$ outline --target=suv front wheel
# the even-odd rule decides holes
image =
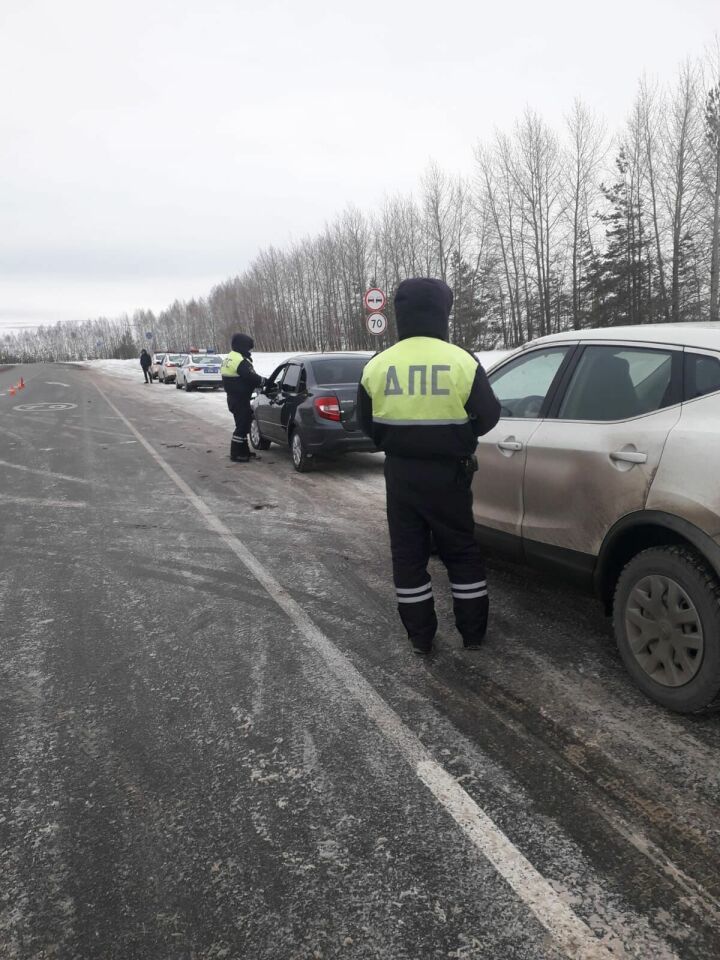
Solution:
[[[720,704],[720,585],[712,572],[697,553],[686,547],[668,546],[646,549],[636,556],[624,567],[617,584],[613,608],[614,629],[620,653],[626,668],[639,687],[654,700],[680,713],[695,713]]]

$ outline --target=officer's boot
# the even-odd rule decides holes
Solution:
[[[239,437],[234,433],[231,442],[230,459],[234,462],[249,462],[250,458],[250,452],[248,444],[247,437]]]

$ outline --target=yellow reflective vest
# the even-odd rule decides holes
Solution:
[[[358,419],[363,429],[371,435],[379,447],[392,455],[422,458],[468,457],[475,450],[478,433],[484,432],[497,422],[499,407],[482,368],[474,356],[457,346],[436,338],[419,336],[406,338],[372,358],[365,367],[358,392]]]
[[[238,377],[238,367],[247,359],[240,353],[232,350],[223,361],[221,368],[221,375],[225,377]],[[252,364],[248,361],[247,361],[250,365],[252,370]]]
[[[262,382],[262,378],[255,372],[250,360],[237,351],[231,351],[224,360],[221,366],[222,383],[226,392],[230,395],[249,401],[251,394]]]
[[[362,383],[373,403],[373,418],[376,423],[399,425],[443,425],[467,423],[469,419],[465,406],[469,398],[478,365],[476,360],[464,350],[447,342],[427,337],[413,337],[401,341],[370,360],[363,371]]]

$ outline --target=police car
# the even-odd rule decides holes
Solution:
[[[223,358],[218,354],[200,353],[191,353],[186,356],[177,370],[176,379],[176,389],[184,388],[189,392],[201,387],[217,390],[222,386],[222,380],[220,370]]]
[[[186,355],[178,353],[165,353],[159,365],[157,377],[158,381],[165,384],[175,381],[177,370],[184,359]]]

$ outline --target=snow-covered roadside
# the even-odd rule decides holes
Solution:
[[[122,360],[108,359],[101,360],[73,361],[85,367],[124,379],[136,375],[142,380],[142,371],[138,359]],[[267,377],[292,354],[288,353],[267,353],[259,352],[253,354],[253,362],[256,370],[262,377]]]
[[[165,385],[155,380],[150,388],[144,382],[138,359],[126,360],[110,360],[94,360],[75,363],[104,375],[125,381],[128,385],[143,391],[143,399],[150,402],[158,402],[169,399],[180,404],[194,415],[207,422],[227,427],[229,417],[224,391],[197,390],[190,393],[176,390],[174,385]],[[261,376],[268,376],[292,354],[255,352],[253,356],[254,367]],[[489,369],[507,355],[510,351],[488,351],[475,354],[485,368]]]
[[[130,378],[142,378],[142,373],[138,359],[124,360],[101,360],[75,361],[83,366],[123,379]],[[276,352],[254,352],[253,357],[253,365],[260,376],[267,377],[281,364],[293,354]],[[479,352],[475,354],[485,369],[489,369],[506,356],[511,351],[503,350]]]

